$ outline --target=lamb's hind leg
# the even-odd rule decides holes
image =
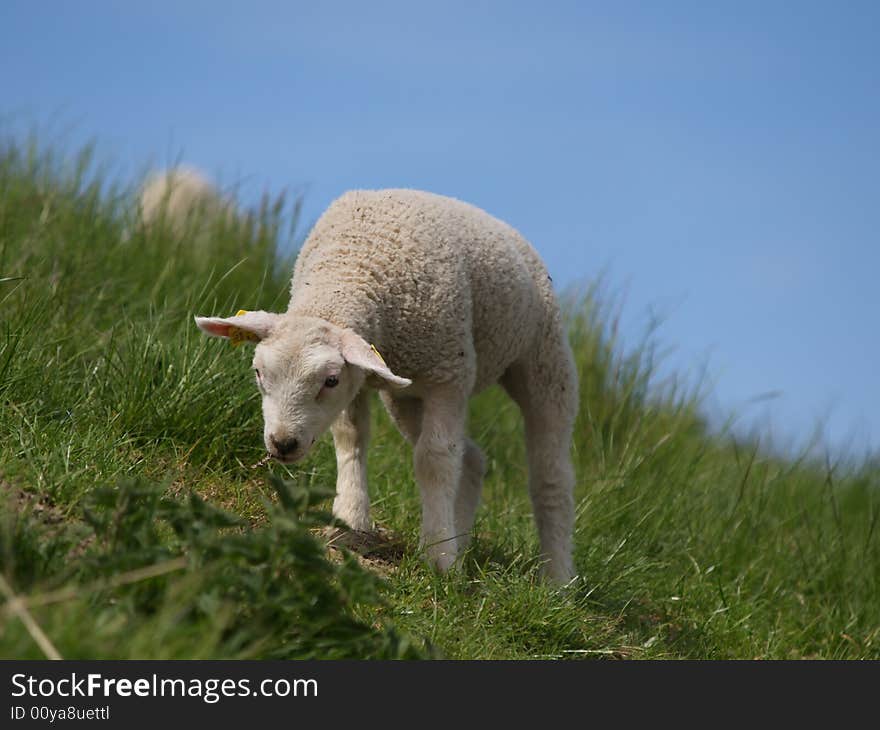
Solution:
[[[372,528],[367,481],[367,451],[369,439],[369,393],[364,389],[340,415],[331,427],[333,436],[337,462],[337,492],[333,505],[333,514],[355,530],[369,532]]]
[[[544,574],[555,582],[564,583],[573,578],[572,541],[574,522],[573,490],[575,479],[569,451],[577,405],[577,380],[566,343],[561,358],[549,358],[544,368],[537,360],[513,366],[504,377],[503,385],[518,404],[524,415],[529,467],[529,489],[541,545]]]
[[[554,413],[549,416],[545,413],[527,418],[526,434],[530,469],[530,494],[541,545],[544,572],[550,579],[563,584],[574,576],[572,552],[574,517],[573,490],[575,479],[569,452],[571,441],[571,426],[553,423]]]

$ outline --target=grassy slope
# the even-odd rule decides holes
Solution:
[[[0,558],[10,590],[32,599],[34,618],[63,656],[146,657],[277,656],[419,656],[433,653],[460,658],[590,657],[880,657],[880,495],[876,465],[845,472],[768,457],[750,445],[706,434],[691,396],[651,387],[648,350],[621,357],[608,334],[606,317],[586,300],[571,307],[571,332],[582,384],[582,402],[574,449],[578,474],[576,560],[582,580],[560,594],[540,584],[535,574],[536,543],[528,501],[521,424],[515,408],[500,392],[490,391],[473,401],[470,430],[489,455],[490,465],[474,546],[456,575],[441,578],[424,567],[416,554],[419,507],[408,448],[376,406],[370,468],[375,518],[401,538],[403,556],[369,561],[386,578],[383,585],[353,561],[327,561],[306,529],[323,524],[321,493],[336,480],[332,443],[324,439],[307,462],[292,470],[269,468],[288,483],[272,485],[265,470],[249,468],[262,455],[259,404],[249,370],[250,352],[199,336],[190,315],[285,306],[290,263],[272,263],[282,208],[265,209],[258,230],[216,230],[208,237],[178,241],[160,231],[145,233],[130,226],[130,197],[102,188],[83,159],[58,163],[35,148],[9,147],[0,152],[0,478],[6,498],[0,530]],[[42,656],[41,651],[15,615],[0,614],[0,656]],[[152,578],[141,569],[153,565],[165,574]],[[222,515],[190,493],[239,517]]]

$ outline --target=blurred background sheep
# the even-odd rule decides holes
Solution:
[[[139,200],[139,210],[142,223],[149,227],[157,225],[164,225],[177,237],[203,232],[204,228],[220,221],[233,222],[239,213],[231,199],[223,195],[215,184],[210,181],[201,171],[189,166],[179,166],[149,175],[141,190]]]

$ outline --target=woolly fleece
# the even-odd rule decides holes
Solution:
[[[534,249],[515,229],[470,204],[434,194],[410,190],[350,191],[332,203],[316,224],[297,259],[292,281],[288,314],[318,317],[351,329],[376,346],[394,372],[420,383],[465,382],[472,394],[498,381],[509,365],[533,348],[546,328],[558,327],[559,311],[548,273]]]

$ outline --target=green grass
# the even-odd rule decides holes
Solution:
[[[281,200],[267,203],[247,225],[216,225],[209,235],[175,236],[168,230],[137,228],[131,195],[102,181],[87,152],[74,159],[55,156],[37,144],[0,147],[0,563],[5,594],[23,599],[25,609],[0,608],[0,657],[40,657],[53,651],[70,658],[357,657],[552,658],[880,658],[880,469],[875,462],[837,467],[806,458],[786,459],[705,427],[695,394],[655,382],[652,343],[625,353],[615,340],[613,315],[595,295],[569,299],[567,310],[582,392],[574,448],[577,476],[576,564],[581,578],[562,592],[542,584],[537,575],[537,544],[527,494],[521,419],[514,405],[493,389],[473,401],[469,430],[489,456],[489,470],[473,546],[456,573],[439,577],[416,554],[420,511],[408,448],[376,403],[369,465],[374,516],[399,542],[365,559],[326,549],[317,532],[326,525],[336,466],[329,436],[301,466],[250,468],[262,455],[259,403],[249,370],[250,351],[201,336],[191,315],[285,308],[291,261],[277,261],[274,252],[295,208]]]

